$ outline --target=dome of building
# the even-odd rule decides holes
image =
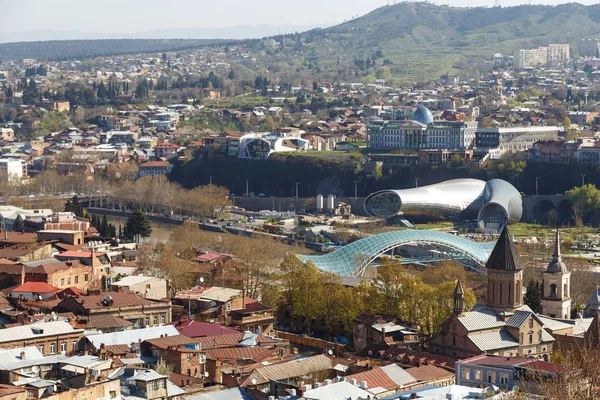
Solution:
[[[431,125],[434,121],[433,115],[429,109],[421,105],[415,110],[415,111],[412,118],[413,121],[416,121],[426,125]]]

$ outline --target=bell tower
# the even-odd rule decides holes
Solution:
[[[558,228],[556,234],[554,250],[551,261],[548,265],[547,269],[543,272],[542,309],[542,314],[552,317],[564,319],[569,319],[571,306],[570,289],[570,278],[571,272],[568,271],[566,266],[561,257],[560,242],[560,234]]]
[[[487,299],[487,306],[497,312],[513,312],[519,309],[523,303],[522,287],[523,275],[523,270],[521,261],[510,235],[507,224],[503,230],[488,260],[486,266],[488,278]]]

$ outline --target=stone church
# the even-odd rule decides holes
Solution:
[[[469,311],[464,311],[464,294],[462,286],[459,281],[454,292],[454,314],[442,323],[441,330],[429,340],[429,352],[442,354],[458,358],[466,358],[484,353],[505,356],[518,356],[546,358],[552,353],[554,338],[545,330],[542,320],[527,306],[523,304],[523,265],[506,226],[500,236],[486,264],[487,274],[487,298],[485,304],[477,304]],[[559,237],[557,232],[557,242],[552,260],[543,276],[548,290],[544,289],[544,312],[562,317],[568,315],[570,306],[569,289],[570,274],[562,261],[558,244]]]

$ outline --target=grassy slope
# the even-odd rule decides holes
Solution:
[[[469,57],[489,57],[496,52],[510,53],[522,48],[529,48],[552,43],[570,43],[576,51],[577,41],[581,38],[597,37],[600,33],[600,5],[586,6],[575,4],[567,4],[554,7],[537,5],[500,8],[455,8],[424,3],[402,3],[392,6],[382,7],[364,16],[334,27],[315,32],[310,37],[315,41],[308,51],[309,57],[318,58],[320,62],[330,65],[341,55],[347,60],[372,54],[380,47],[385,56],[394,62],[394,74],[402,76],[408,81],[418,78],[434,78],[446,72],[451,73],[455,72],[452,67],[460,60]]]

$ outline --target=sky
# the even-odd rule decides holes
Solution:
[[[293,25],[302,26],[333,25],[356,16],[361,16],[378,7],[388,4],[388,0],[218,0],[193,0],[174,2],[166,0],[105,0],[99,1],[79,0],[0,0],[0,7],[2,18],[0,25],[0,34],[38,30],[90,32],[111,34],[120,33],[128,34],[155,30],[210,27],[226,27],[242,25]],[[466,6],[492,6],[494,0],[441,0],[433,3]],[[500,0],[500,4],[506,6],[527,3],[523,0]],[[544,4],[555,4],[568,1],[556,0],[545,0]],[[584,0],[580,3],[591,4],[595,1]],[[543,2],[532,0],[531,4],[540,4]]]

